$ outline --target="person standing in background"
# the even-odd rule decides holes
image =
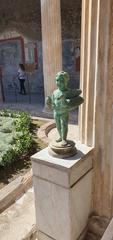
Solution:
[[[75,62],[76,66],[76,72],[80,72],[80,47],[78,45],[75,50],[75,54],[76,64]]]
[[[20,92],[18,93],[23,94],[25,95],[26,94],[25,85],[24,86],[26,78],[26,74],[24,64],[20,63],[19,66],[19,68],[17,74],[19,80],[20,86]]]

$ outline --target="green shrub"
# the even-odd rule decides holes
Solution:
[[[17,160],[21,156],[27,153],[31,147],[32,143],[32,138],[30,133],[30,129],[31,119],[29,115],[27,113],[23,112],[14,112],[7,110],[4,110],[0,111],[0,166],[5,166],[9,165],[13,162]]]

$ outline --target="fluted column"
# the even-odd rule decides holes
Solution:
[[[83,105],[80,110],[80,116],[79,120],[80,128],[80,134],[81,142],[89,145],[93,145],[94,147],[93,165],[94,169],[93,180],[93,193],[92,210],[94,214],[111,218],[113,215],[113,0],[82,0],[82,34],[81,57],[81,87],[85,101]]]
[[[98,17],[97,19],[98,7],[98,0],[92,1],[94,0],[82,0],[82,21],[81,42],[81,72],[80,87],[82,91],[84,99],[84,103],[80,108],[79,120],[80,134],[80,138],[81,142],[86,144],[87,145],[92,146],[94,143],[94,109],[95,89],[95,83],[96,63],[96,47],[97,29]]]
[[[99,7],[98,11],[99,15],[98,32],[98,36],[97,59],[97,69],[96,73],[97,75],[95,103],[95,139],[94,160],[94,170],[93,193],[93,211],[97,214],[101,216],[105,216],[109,218],[113,217],[113,0],[99,0]]]
[[[41,0],[41,13],[42,31],[42,35],[43,55],[43,67],[44,79],[44,83],[45,97],[52,94],[53,91],[56,87],[55,80],[55,76],[58,71],[62,70],[62,52],[61,33],[61,15],[60,0]]]

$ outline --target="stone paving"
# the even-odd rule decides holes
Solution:
[[[33,236],[31,239],[30,234],[32,237],[32,232],[34,231],[36,221],[35,220],[35,214],[34,199],[33,188],[30,188],[27,192],[10,207],[3,212],[0,216],[0,240],[28,240],[33,239]]]

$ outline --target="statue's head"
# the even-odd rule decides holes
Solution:
[[[68,73],[63,71],[61,71],[57,73],[56,76],[56,83],[58,88],[63,91],[63,90],[67,89],[68,83],[70,78]]]

